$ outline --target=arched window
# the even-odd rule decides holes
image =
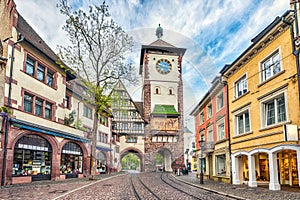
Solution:
[[[42,137],[37,135],[32,134],[28,134],[20,138],[16,143],[14,150],[13,168],[12,173],[13,176],[23,176],[32,175],[32,181],[39,180],[50,180],[51,175],[52,147],[48,141]]]
[[[161,93],[160,88],[161,87],[156,86],[155,89],[155,94],[160,94]]]
[[[173,88],[169,88],[168,91],[168,95],[174,95]]]
[[[77,177],[78,173],[82,173],[83,159],[83,155],[81,147],[77,144],[72,142],[68,142],[63,146],[61,156],[61,162],[60,173],[63,174],[67,174],[66,178],[68,178]]]

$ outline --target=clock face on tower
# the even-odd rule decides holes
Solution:
[[[156,65],[156,69],[159,73],[163,74],[167,74],[171,71],[172,67],[171,62],[169,60],[165,59],[161,59],[157,61]]]

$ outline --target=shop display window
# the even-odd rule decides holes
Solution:
[[[225,176],[226,174],[226,158],[225,154],[221,154],[223,155],[217,155],[216,158],[216,172],[218,176]]]
[[[297,162],[297,158],[296,151],[283,151],[279,153],[278,154],[278,158],[280,173],[280,183],[284,185],[299,185],[298,174]]]
[[[106,158],[104,154],[105,153],[99,152],[97,153],[96,162],[96,172],[102,174],[106,173]]]
[[[82,168],[83,164],[83,159],[82,152],[81,148],[77,144],[69,142],[70,143],[65,144],[62,150],[61,159],[60,174],[71,174],[76,175],[83,172]]]
[[[41,175],[51,175],[51,166],[52,150],[50,144],[46,140],[39,136],[33,135],[27,135],[18,140],[15,146],[14,152],[14,156],[12,170],[12,175],[15,176]]]

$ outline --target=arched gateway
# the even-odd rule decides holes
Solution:
[[[129,154],[133,154],[134,156],[138,157],[138,158],[140,162],[140,166],[135,166],[135,168],[133,169],[143,172],[144,170],[144,159],[143,154],[139,149],[133,148],[129,147],[131,148],[124,149],[120,154],[120,160],[122,161],[124,157],[125,157]]]

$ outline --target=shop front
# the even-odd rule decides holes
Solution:
[[[61,154],[61,161],[60,170],[60,174],[65,176],[66,179],[71,178],[77,178],[81,176],[83,172],[83,155],[81,147],[77,144],[72,142],[68,142],[63,146]]]
[[[266,149],[256,149],[249,152],[237,152],[232,155],[232,164],[233,184],[240,184],[245,183],[252,187],[258,187],[256,185],[269,184],[269,190],[280,190],[281,185],[294,186],[300,186],[299,180],[300,158],[300,147],[297,145],[280,145],[274,148]]]
[[[13,181],[17,178],[24,180],[27,182],[43,180],[51,180],[51,170],[52,162],[51,164],[52,156],[52,150],[51,146],[47,140],[40,136],[32,134],[28,134],[20,138],[16,143],[14,150],[13,156],[12,177]]]
[[[106,165],[107,167],[106,157],[104,153],[100,151],[97,152],[96,161],[96,174],[105,174],[107,172],[107,168]]]
[[[283,185],[287,185],[294,186],[299,185],[298,169],[297,162],[297,154],[295,150],[284,150],[286,151],[282,151],[277,154],[278,162],[278,167],[280,176],[280,184]]]

